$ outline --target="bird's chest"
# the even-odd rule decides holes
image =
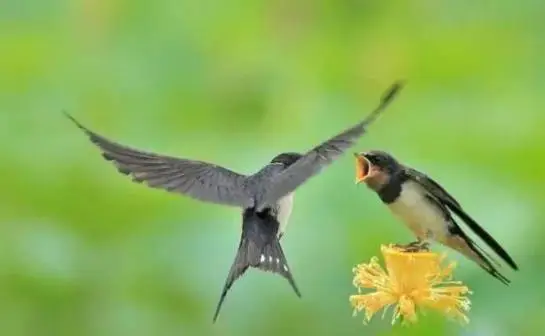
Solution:
[[[291,214],[293,206],[293,200],[294,196],[292,192],[279,200],[276,204],[274,211],[276,217],[279,223],[278,235],[282,235],[284,233],[289,221]]]
[[[388,205],[389,209],[399,218],[408,225],[411,230],[420,238],[436,238],[447,228],[442,211],[426,197],[427,192],[416,182],[408,181],[402,184],[400,193],[396,200]]]

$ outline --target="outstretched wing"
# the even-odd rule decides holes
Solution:
[[[456,215],[465,222],[467,226],[495,252],[499,256],[511,267],[517,271],[518,267],[512,258],[491,235],[463,210],[459,202],[435,181],[426,175],[412,168],[405,167],[405,172],[409,178],[418,183]]]
[[[233,206],[247,207],[252,205],[253,201],[251,197],[247,192],[245,187],[246,181],[246,176],[234,172],[220,166],[204,162],[161,155],[138,150],[118,144],[102,136],[97,134],[85,127],[67,113],[66,116],[76,124],[102,152],[104,158],[114,163],[119,172],[132,177],[133,181],[146,183],[149,187],[162,189],[182,194],[201,201]]]
[[[348,148],[352,147],[361,136],[366,132],[367,126],[373,122],[376,118],[388,105],[393,99],[402,87],[402,82],[395,82],[383,96],[379,105],[373,112],[362,121],[331,138],[317,146],[305,154],[281,173],[271,180],[264,193],[256,203],[259,211],[273,204],[282,197],[293,191],[313,176],[318,174],[322,169],[330,164],[344,153]]]

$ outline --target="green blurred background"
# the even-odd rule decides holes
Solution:
[[[225,1],[9,0],[0,3],[0,149],[2,154],[0,208],[0,335],[301,335],[539,335],[545,328],[545,220],[543,196],[545,163],[545,22],[543,1],[343,1],[233,0]],[[470,326],[463,327],[430,313],[412,328],[391,327],[388,318],[362,326],[362,315],[354,318],[347,298],[354,293],[351,268],[379,253],[381,243],[409,241],[413,237],[364,186],[354,186],[354,160],[349,154],[298,190],[290,228],[282,243],[303,297],[298,299],[284,279],[253,270],[235,284],[215,325],[210,321],[239,240],[240,212],[236,209],[205,204],[132,183],[116,171],[60,111],[67,110],[91,129],[122,143],[155,152],[213,161],[243,173],[253,173],[280,151],[304,151],[365,116],[391,82],[400,78],[409,80],[405,90],[354,149],[383,148],[442,182],[483,226],[505,246],[521,267],[518,273],[502,268],[513,284],[508,288],[453,252],[448,256],[460,262],[455,275],[473,289]]]

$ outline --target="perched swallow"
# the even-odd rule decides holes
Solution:
[[[216,320],[227,293],[234,283],[250,267],[276,273],[287,279],[297,295],[301,296],[291,273],[281,246],[280,240],[286,229],[292,209],[294,191],[323,168],[330,164],[354,144],[366,131],[367,127],[392,100],[401,87],[401,83],[395,83],[383,97],[379,105],[367,118],[317,146],[304,154],[294,153],[283,153],[276,156],[264,167],[253,175],[243,175],[217,165],[205,162],[156,154],[135,149],[114,142],[88,129],[69,115],[67,115],[90,139],[102,152],[104,158],[114,163],[119,172],[132,177],[134,182],[145,182],[148,186],[182,194],[201,201],[238,207],[242,208],[242,230],[239,247],[223,288],[213,319]]]
[[[477,235],[503,260],[516,271],[518,267],[511,257],[490,234],[483,229],[475,220],[466,213],[458,201],[436,182],[428,176],[416,170],[403,165],[388,153],[381,151],[376,150],[363,153],[355,153],[356,161],[356,183],[364,182],[370,189],[376,192],[382,202],[386,204],[393,214],[403,221],[416,236],[418,240],[405,246],[411,249],[426,249],[430,240],[436,241],[457,251],[475,262],[490,274],[505,284],[510,282],[506,277],[499,273],[494,264],[499,265],[497,261],[484,250],[462,230],[453,217],[455,215],[468,225],[471,230]]]

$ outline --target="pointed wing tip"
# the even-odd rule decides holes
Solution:
[[[492,248],[497,255],[511,268],[515,271],[516,271],[520,270],[518,266],[513,259],[498,243],[494,244],[493,243],[489,243],[485,240],[488,244],[490,246],[496,247],[497,248]]]
[[[70,114],[69,114],[67,110],[63,109],[62,111],[61,109],[61,113],[67,118],[73,122],[77,124],[79,124],[79,122]]]
[[[514,270],[517,271],[519,270],[519,267],[512,257],[506,252],[508,251],[503,250],[501,255],[500,253],[500,255],[505,263]]]
[[[518,271],[519,271],[519,268],[517,264],[512,260],[511,259],[508,263],[508,264],[513,270]]]
[[[68,119],[72,122],[80,129],[87,133],[91,132],[76,119],[65,110],[62,110],[61,113]]]
[[[518,266],[513,259],[506,250],[502,248],[500,244],[494,241],[490,242],[488,240],[484,239],[483,239],[487,244],[503,261],[505,263],[512,269],[516,271],[520,270]]]
[[[402,79],[403,80],[398,80],[394,82],[382,97],[381,101],[381,105],[385,105],[391,102],[397,95],[405,85],[406,84],[406,80]]]

